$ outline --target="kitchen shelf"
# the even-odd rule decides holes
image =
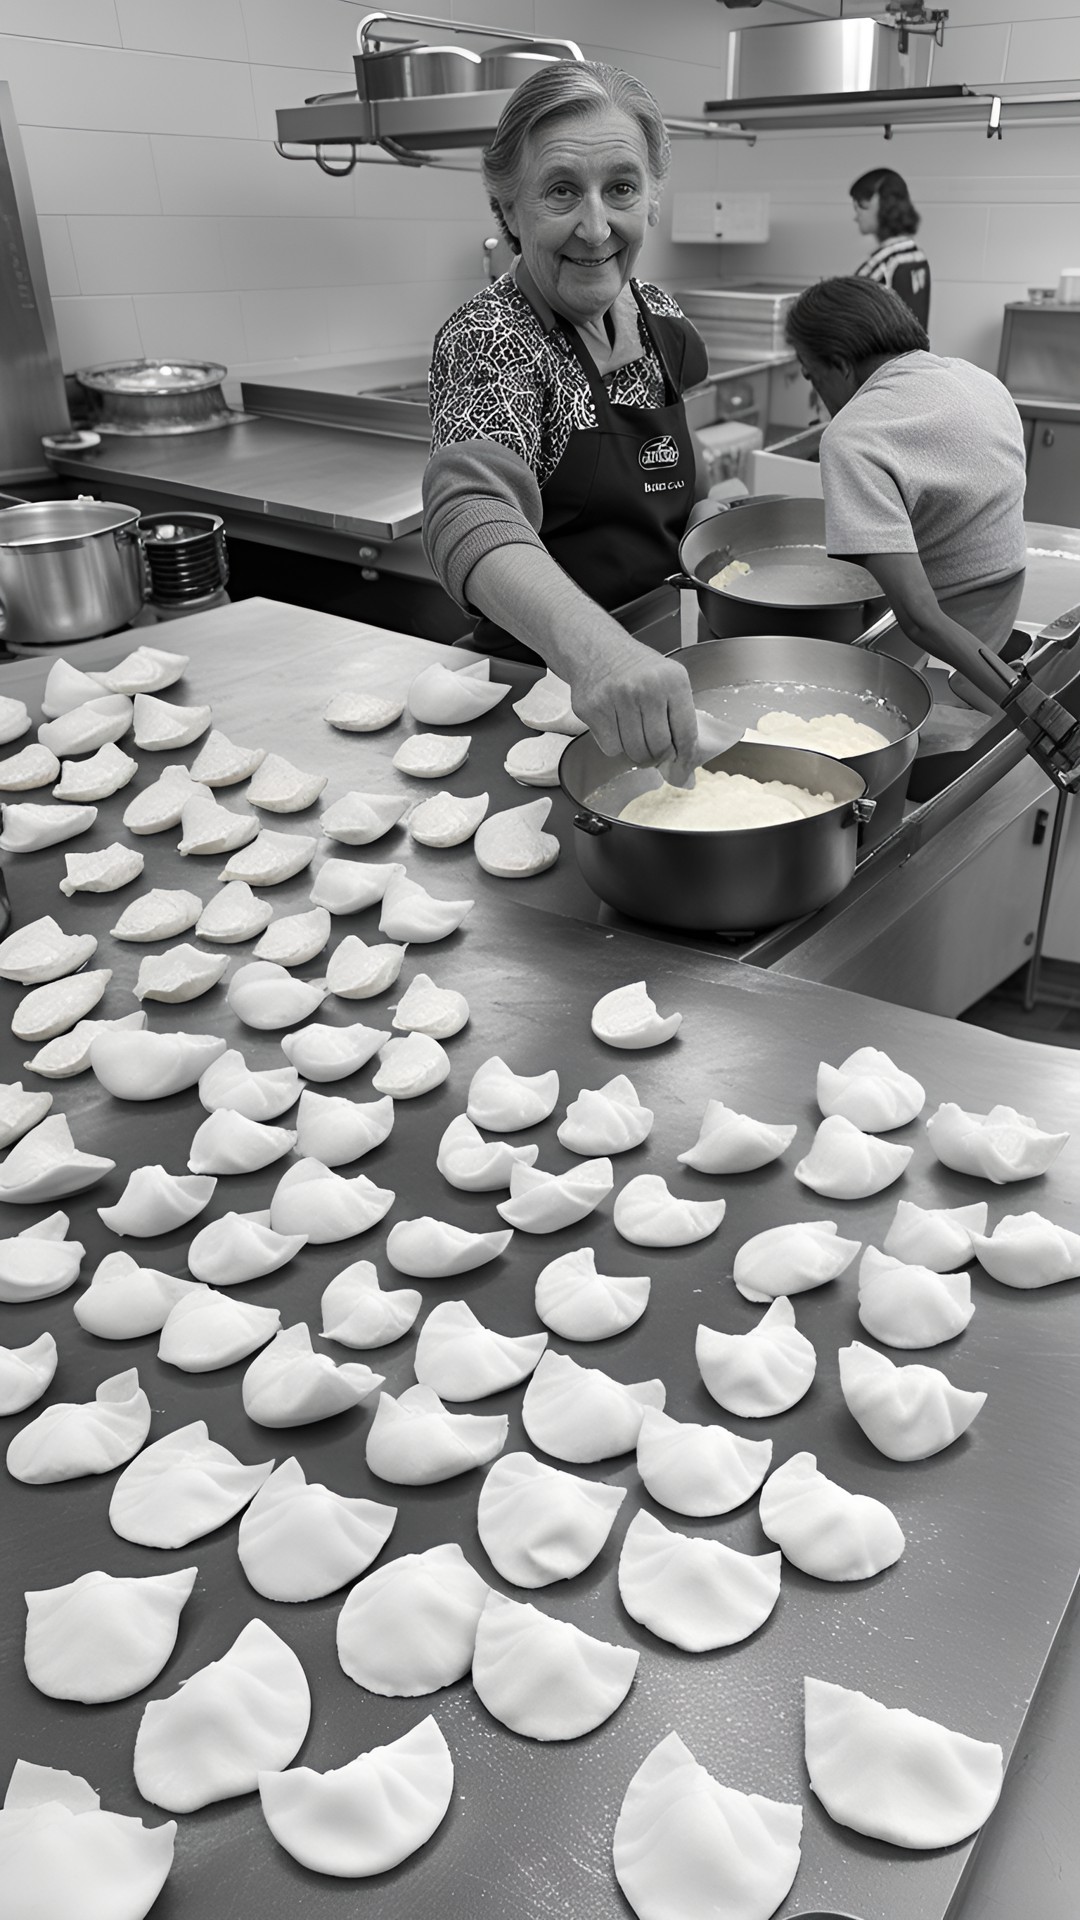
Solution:
[[[1004,84],[999,87],[958,86],[879,90],[871,92],[706,101],[704,109],[706,123],[761,133],[772,131],[825,130],[881,126],[888,134],[892,129],[919,128],[959,129],[982,125],[990,138],[1009,129],[1038,124],[1074,124],[1080,121],[1080,92],[1050,87],[1010,88]]]
[[[973,88],[962,86],[849,94],[706,102],[701,119],[678,116],[667,122],[674,137],[754,142],[761,133],[882,127],[888,137],[897,130],[936,128],[949,131],[981,126],[989,137],[1026,126],[1080,124],[1080,92]],[[439,164],[438,154],[481,149],[489,143],[512,90],[502,89],[370,103],[351,93],[317,97],[300,106],[277,109],[277,150],[290,159],[317,157],[322,147],[351,148],[353,161],[363,158],[357,149],[392,141],[402,164]],[[287,153],[287,146],[315,147],[315,155]]]
[[[357,147],[391,141],[421,165],[440,152],[483,148],[489,144],[512,88],[369,102],[354,93],[317,97],[300,106],[276,110],[278,152],[290,145]],[[672,135],[738,140],[753,144],[755,136],[733,127],[677,117],[666,122]],[[309,157],[282,153],[285,158]]]

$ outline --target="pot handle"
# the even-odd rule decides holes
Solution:
[[[28,504],[21,496],[17,496],[4,492],[0,492],[0,512],[9,507]],[[7,629],[7,618],[3,603],[2,597],[0,597],[0,639],[2,639]]]
[[[861,795],[854,798],[850,804],[850,813],[849,820],[861,826],[868,824],[876,810],[877,801],[867,795]]]
[[[576,828],[593,836],[599,836],[611,831],[611,822],[593,813],[578,813],[573,816],[573,823]]]
[[[872,649],[880,638],[884,637],[899,626],[895,613],[890,606],[885,613],[849,643],[855,649]]]
[[[113,536],[115,545],[118,550],[134,545],[137,549],[142,601],[145,602],[149,596],[151,585],[151,579],[143,539],[136,525],[134,529],[126,527],[114,529]]]

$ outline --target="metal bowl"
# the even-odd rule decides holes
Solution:
[[[623,821],[617,817],[628,801],[661,780],[654,768],[636,768],[623,756],[605,756],[590,733],[574,738],[561,755],[559,782],[574,807],[575,848],[582,875],[599,897],[626,916],[670,927],[730,934],[758,931],[817,910],[844,890],[855,871],[858,825],[871,817],[874,807],[861,776],[843,763],[813,752],[740,743],[708,763],[710,770],[744,774],[759,780],[781,779],[816,793],[831,792],[837,804],[819,815],[771,826],[729,831],[681,831]]]
[[[96,431],[126,435],[184,434],[228,423],[233,417],[221,387],[228,370],[218,363],[183,360],[141,359],[80,369],[74,377],[87,396],[89,416]]]

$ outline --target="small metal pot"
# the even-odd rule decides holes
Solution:
[[[482,90],[514,89],[540,68],[554,62],[582,56],[572,54],[569,49],[572,43],[541,41],[526,47],[520,42],[506,42],[487,47],[481,54],[480,85]]]
[[[454,46],[427,46],[417,43],[385,49],[379,52],[365,51],[354,56],[358,96],[363,100],[378,102],[476,91],[480,85],[480,56],[470,50]]]
[[[145,571],[140,543],[136,534],[137,510],[117,503],[80,499],[73,501],[26,502],[0,510],[0,633],[6,643],[17,647],[64,644],[110,633],[129,625],[144,603]]]
[[[602,900],[629,917],[690,931],[745,933],[762,930],[814,911],[844,891],[855,869],[858,827],[875,810],[862,777],[845,764],[816,753],[741,743],[709,762],[710,770],[742,773],[759,780],[781,779],[815,793],[832,792],[837,804],[822,814],[778,825],[731,831],[681,831],[626,822],[616,817],[629,800],[659,781],[654,769],[633,767],[624,756],[604,756],[590,733],[573,739],[562,755],[559,782],[574,806],[575,847],[582,876]]]
[[[696,590],[698,603],[711,633],[719,638],[756,633],[788,632],[828,640],[851,642],[886,611],[887,603],[882,594],[867,595],[851,577],[851,562],[829,561],[825,548],[824,503],[817,499],[779,496],[750,496],[746,500],[702,502],[693,512],[678,549],[681,573],[671,577],[669,584]],[[734,559],[747,559],[759,583],[767,581],[770,553],[788,555],[803,549],[819,553],[823,572],[831,566],[836,576],[835,594],[811,604],[794,604],[783,596],[783,573],[778,562],[775,599],[748,599],[709,584],[711,578]]]

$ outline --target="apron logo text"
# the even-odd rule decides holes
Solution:
[[[647,442],[641,447],[638,457],[640,467],[647,470],[678,465],[680,455],[678,446],[672,435],[668,434]]]
[[[679,492],[683,491],[683,482],[679,480],[667,480],[665,481],[644,482],[644,493],[650,494],[668,491]]]

